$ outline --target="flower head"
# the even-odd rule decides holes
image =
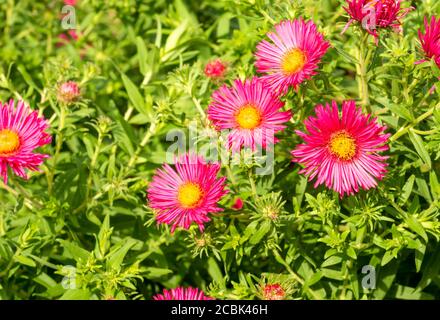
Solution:
[[[73,42],[78,41],[79,37],[79,36],[75,30],[72,29],[67,31],[67,35],[66,33],[63,33],[58,36],[59,40],[56,44],[57,47],[62,47],[67,44],[73,41]]]
[[[197,288],[187,287],[189,288],[179,287],[177,288],[168,290],[166,289],[163,290],[163,294],[158,294],[153,297],[153,300],[214,300],[214,299],[205,295],[203,291]]]
[[[207,63],[204,70],[205,76],[214,80],[220,80],[224,78],[227,70],[227,66],[222,60],[218,59],[217,59]]]
[[[343,103],[341,117],[339,116],[338,105],[333,100],[332,105],[318,105],[315,109],[316,117],[310,117],[304,122],[309,134],[297,130],[297,134],[304,139],[305,144],[300,144],[292,153],[295,162],[302,163],[306,167],[299,172],[309,175],[309,180],[316,178],[315,187],[323,184],[339,193],[341,197],[345,194],[351,195],[359,191],[360,187],[367,190],[377,185],[376,179],[382,179],[387,171],[385,160],[389,157],[379,155],[380,152],[388,150],[387,141],[390,134],[384,134],[386,127],[377,124],[377,118],[371,119],[370,115],[364,115],[359,107],[357,108],[354,101],[347,101]]]
[[[171,231],[174,232],[175,228],[179,226],[188,229],[193,221],[197,224],[202,232],[204,229],[204,223],[210,221],[208,214],[224,210],[218,207],[217,202],[228,192],[224,190],[226,177],[217,178],[220,168],[220,164],[216,163],[206,163],[202,157],[192,154],[185,154],[177,159],[175,171],[168,164],[164,164],[163,168],[158,170],[151,183],[148,189],[148,197],[151,208],[155,209],[157,214],[155,219],[160,223],[164,223],[172,225]]]
[[[45,131],[48,127],[48,123],[44,118],[40,118],[37,112],[31,110],[22,100],[18,101],[16,108],[14,101],[10,99],[10,102],[3,104],[0,101],[0,174],[6,184],[8,177],[8,167],[10,167],[15,174],[27,180],[26,168],[36,172],[44,159],[50,157],[47,155],[32,152],[36,149],[51,142],[51,136]]]
[[[283,288],[279,283],[274,283],[276,284],[266,284],[262,289],[262,295],[265,301],[266,300],[282,300],[285,298],[286,294],[285,290]]]
[[[269,32],[267,35],[272,42],[264,40],[257,45],[256,60],[256,67],[258,72],[265,74],[262,79],[268,83],[273,90],[284,94],[290,86],[297,88],[299,84],[315,75],[318,64],[330,46],[324,39],[323,35],[318,31],[316,25],[311,21],[306,22],[301,19],[290,21],[283,21],[275,26],[274,32]]]
[[[57,96],[59,101],[63,102],[68,103],[75,101],[80,95],[80,89],[77,83],[73,81],[70,81],[63,83],[59,86]]]
[[[228,136],[228,147],[235,151],[239,151],[242,146],[249,147],[254,151],[259,144],[264,148],[272,145],[278,141],[273,135],[286,127],[283,123],[287,122],[291,116],[290,111],[282,112],[279,111],[284,105],[268,86],[258,78],[254,78],[243,82],[237,79],[232,87],[223,86],[213,93],[212,98],[212,102],[208,109],[208,117],[217,130],[230,129]]]
[[[375,37],[377,44],[378,36],[378,29],[382,29],[391,27],[396,30],[400,30],[401,26],[401,20],[414,8],[402,8],[401,3],[405,0],[346,0],[347,6],[343,9],[350,15],[350,19],[345,27],[343,33],[353,21],[359,22],[366,31]]]
[[[418,32],[419,38],[426,57],[429,59],[433,59],[440,69],[440,17],[437,22],[436,17],[431,17],[430,21],[426,16],[424,19],[425,33],[420,30]],[[426,60],[422,60],[421,63]]]

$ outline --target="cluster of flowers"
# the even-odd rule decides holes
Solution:
[[[264,40],[258,44],[256,55],[256,69],[262,76],[243,81],[237,80],[229,87],[224,85],[212,94],[212,102],[208,109],[208,118],[217,130],[230,129],[226,146],[237,153],[243,148],[257,149],[257,141],[263,149],[270,147],[278,141],[272,133],[284,130],[291,117],[291,111],[281,111],[285,104],[280,99],[292,87],[296,90],[300,84],[317,73],[318,65],[330,46],[313,21],[298,20],[280,22],[267,35],[270,41]],[[337,103],[333,101],[324,105],[316,105],[315,114],[303,122],[308,132],[295,131],[305,141],[292,151],[293,161],[304,165],[302,172],[312,180],[316,178],[315,187],[322,184],[343,196],[355,194],[361,188],[367,190],[376,186],[386,173],[386,157],[379,153],[388,150],[387,142],[389,135],[384,133],[386,128],[377,123],[377,119],[368,114],[363,114],[353,101],[344,101],[340,113]],[[175,170],[166,163],[157,173],[147,189],[149,204],[155,211],[157,222],[171,225],[172,232],[177,227],[189,228],[195,222],[203,232],[205,222],[211,221],[207,214],[223,211],[217,204],[226,193],[226,177],[217,178],[221,168],[220,163],[207,163],[200,155],[186,154],[176,159]],[[16,104],[12,101],[4,104],[0,103],[0,174],[6,184],[8,179],[8,166],[18,177],[27,178],[26,169],[35,171],[49,155],[34,153],[34,149],[51,143],[51,136],[46,132],[49,123],[21,100]],[[402,26],[400,21],[409,11],[400,7],[402,0],[348,0],[346,10],[353,21],[363,22],[365,9],[373,7],[377,24],[375,28],[367,27],[366,31],[378,38],[377,29]],[[419,31],[419,37],[426,59],[433,59],[440,68],[440,21],[433,17],[424,21],[425,32]],[[154,297],[157,299],[208,299],[199,289],[187,288],[177,288]],[[71,101],[79,95],[79,89],[75,83],[69,82],[59,87],[59,98],[61,102]],[[222,78],[227,68],[219,59],[205,68],[206,75],[213,78]]]

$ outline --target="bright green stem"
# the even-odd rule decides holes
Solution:
[[[362,39],[359,47],[358,54],[358,63],[356,67],[357,71],[357,76],[359,91],[360,102],[366,112],[370,113],[372,112],[370,102],[369,95],[368,78],[367,74],[369,61],[371,54],[370,50],[368,48],[368,34],[365,34]]]
[[[156,132],[158,126],[156,120],[154,120],[151,124],[149,128],[139,146],[135,152],[134,156],[132,157],[131,158],[127,166],[126,170],[127,174],[133,167],[136,163],[142,150],[147,144],[151,138]]]
[[[94,153],[92,157],[89,170],[89,174],[87,182],[86,197],[85,197],[87,204],[89,201],[90,193],[92,185],[94,172],[98,157],[101,149],[103,139],[103,135],[100,131],[98,134],[98,138]]]
[[[286,269],[295,280],[296,281],[303,286],[304,286],[305,282],[299,275],[292,270],[290,266],[281,255],[276,248],[272,250],[273,253],[276,257],[278,262],[280,262]],[[307,287],[307,290],[310,294],[315,300],[319,300],[321,299],[311,288]]]
[[[63,131],[65,126],[66,112],[66,106],[64,105],[60,105],[60,112],[59,121],[58,134],[57,132],[55,151],[53,158],[53,169],[48,171],[47,179],[48,183],[48,192],[49,196],[52,195],[53,189],[53,182],[57,164],[63,143],[64,136],[64,132]]]
[[[418,124],[427,118],[431,116],[436,109],[440,107],[440,103],[439,103],[420,116],[411,123],[397,131],[390,139],[389,141],[392,142],[396,141],[399,138],[407,133]]]
[[[252,194],[255,200],[259,199],[258,198],[258,196],[255,182],[253,174],[252,169],[250,169],[249,172],[248,176],[249,178]]]

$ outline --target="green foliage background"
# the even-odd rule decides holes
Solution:
[[[64,32],[60,22],[62,1],[0,0],[0,101],[23,98],[35,109],[39,109],[50,121],[54,142],[42,151],[51,155],[39,173],[32,173],[29,182],[13,177],[8,185],[0,184],[0,299],[149,299],[163,289],[181,285],[199,287],[217,299],[258,299],[261,284],[277,280],[289,287],[289,299],[434,299],[440,297],[440,233],[439,210],[440,143],[439,70],[433,63],[413,64],[422,58],[417,34],[425,16],[440,15],[440,4],[437,0],[411,1],[415,9],[404,19],[404,35],[383,31],[377,49],[371,39],[367,47],[371,54],[366,73],[371,108],[393,136],[390,146],[389,173],[376,190],[341,199],[336,194],[321,187],[316,189],[298,173],[300,166],[291,163],[290,151],[301,141],[294,133],[317,104],[332,100],[359,99],[358,52],[362,35],[359,28],[352,26],[344,35],[340,34],[348,19],[339,0],[270,1],[266,0],[142,0],[79,1],[76,12],[80,40],[57,48],[58,35]],[[204,126],[197,107],[205,109],[217,85],[204,77],[203,68],[207,61],[219,56],[229,63],[228,84],[235,78],[246,78],[255,74],[253,53],[256,45],[278,21],[300,17],[314,20],[333,46],[324,57],[319,75],[285,98],[287,106],[294,114],[293,121],[279,137],[281,141],[275,148],[275,169],[272,175],[255,177],[258,200],[254,199],[248,173],[253,164],[232,166],[228,181],[230,192],[222,201],[225,211],[210,222],[202,235],[195,226],[188,231],[178,229],[172,236],[167,226],[158,227],[146,202],[146,189],[155,169],[165,162],[166,150],[172,142],[166,140],[166,133],[175,128],[187,129],[189,122],[195,119]],[[81,84],[82,99],[67,108],[56,101],[57,84],[73,79]],[[376,288],[369,290],[361,287],[362,269],[367,264],[376,268]],[[238,196],[246,202],[242,212],[230,208]],[[75,276],[76,286],[67,288],[62,278]],[[437,82],[436,92],[428,91]]]

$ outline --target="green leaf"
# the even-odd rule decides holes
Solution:
[[[68,253],[70,253],[77,262],[79,261],[83,261],[83,262],[87,261],[90,255],[90,253],[86,250],[78,246],[77,245],[65,240],[58,240]]]
[[[415,179],[415,175],[411,175],[409,179],[407,180],[402,189],[402,193],[400,195],[400,204],[405,204],[409,198],[413,189],[413,187]]]
[[[430,170],[432,166],[432,165],[430,156],[426,149],[424,144],[422,138],[411,130],[409,130],[409,135],[410,139],[414,146],[419,156],[422,160],[428,167]]]
[[[223,275],[217,263],[214,258],[210,257],[208,260],[208,270],[207,270],[209,274],[213,280],[214,281],[220,284],[224,284],[224,280]]]
[[[397,272],[399,265],[399,263],[396,259],[385,266],[376,271],[376,288],[373,292],[374,299],[384,299],[392,286],[393,283],[397,274]]]
[[[135,84],[123,73],[121,73],[122,80],[128,95],[129,99],[137,111],[147,116],[151,119],[152,114],[152,110],[149,109],[146,104],[141,94]]]
[[[126,255],[131,248],[136,244],[136,240],[128,238],[123,245],[116,249],[114,249],[109,253],[107,263],[107,267],[111,269],[120,270],[123,261]]]
[[[90,296],[90,292],[88,290],[84,289],[70,289],[72,290],[68,290],[58,299],[61,300],[89,300]]]
[[[249,241],[251,244],[255,244],[259,243],[266,234],[271,228],[271,222],[269,221],[264,221],[260,226],[260,227],[252,236]]]
[[[15,260],[20,263],[27,266],[34,267],[36,266],[36,264],[33,260],[26,256],[22,255],[17,255],[19,256],[15,256]]]
[[[412,230],[422,237],[427,243],[428,241],[428,237],[425,230],[424,230],[423,226],[417,219],[414,215],[408,214],[406,218],[405,217],[405,221],[411,230]]]

